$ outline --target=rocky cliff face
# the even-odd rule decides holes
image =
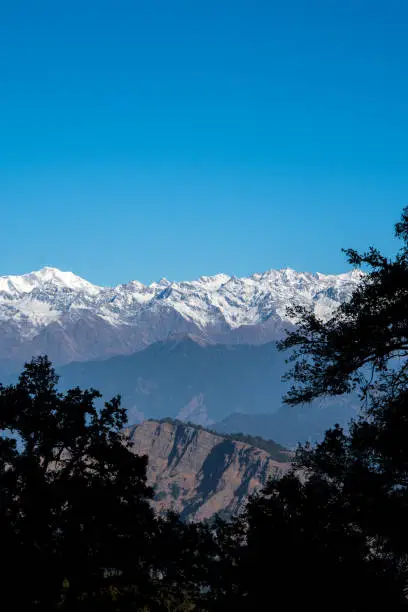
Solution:
[[[248,496],[264,485],[270,476],[288,470],[289,462],[274,460],[269,453],[239,441],[234,441],[193,426],[172,422],[146,421],[127,430],[134,453],[149,456],[148,475],[149,484],[154,487],[156,492],[154,504],[157,511],[173,509],[180,513],[184,520],[205,520],[219,512],[236,513],[241,509]]]

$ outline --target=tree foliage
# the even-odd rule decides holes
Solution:
[[[351,264],[368,267],[368,274],[364,275],[349,301],[342,304],[328,321],[319,320],[314,313],[303,307],[293,307],[290,312],[298,319],[297,329],[289,334],[280,344],[280,349],[292,349],[290,360],[295,364],[286,377],[295,382],[285,398],[287,403],[307,402],[321,395],[337,395],[349,392],[358,387],[365,398],[380,378],[386,385],[406,384],[408,345],[408,208],[403,211],[401,221],[395,225],[395,236],[404,243],[394,259],[388,259],[372,246],[364,255],[352,249],[345,251]],[[394,376],[396,367],[399,375]]]
[[[146,483],[146,458],[136,456],[126,448],[121,433],[125,420],[125,412],[120,406],[120,400],[117,396],[97,411],[95,400],[100,397],[98,391],[73,389],[63,395],[57,392],[57,378],[48,360],[41,356],[27,364],[16,385],[0,388],[1,469],[0,473],[1,495],[0,517],[2,528],[2,552],[8,561],[2,576],[12,593],[15,607],[25,609],[35,606],[40,610],[53,609],[58,601],[61,609],[88,610],[124,596],[130,584],[135,603],[146,593],[149,580],[148,548],[154,533],[153,514],[148,501],[153,493]]]

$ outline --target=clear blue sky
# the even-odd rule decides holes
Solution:
[[[301,270],[337,272],[345,269],[341,246],[362,248],[373,243],[388,252],[395,250],[391,226],[408,200],[408,1],[396,0],[4,0],[0,4],[0,197],[1,217],[0,274],[21,273],[48,265],[72,270],[96,283],[111,284],[137,278],[147,283],[158,278],[185,279],[221,271],[238,275],[287,266]]]

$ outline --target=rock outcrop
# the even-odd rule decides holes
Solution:
[[[270,476],[284,472],[289,467],[288,456],[282,453],[282,461],[277,461],[267,452],[248,444],[215,434],[206,430],[179,422],[168,422],[146,421],[141,424],[128,428],[126,432],[131,441],[133,451],[138,454],[148,456],[148,483],[155,488],[154,506],[158,513],[172,508],[181,514],[184,520],[202,520],[211,518],[215,513],[236,514],[243,506],[248,496],[264,485]]]

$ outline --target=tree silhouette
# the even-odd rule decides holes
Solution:
[[[359,509],[354,499],[345,498],[337,482],[319,474],[312,474],[307,478],[291,473],[279,480],[272,480],[259,495],[250,500],[245,516],[246,538],[240,569],[241,575],[240,584],[245,610],[255,609],[258,601],[267,601],[271,594],[289,610],[295,610],[309,606],[318,611],[335,610],[346,612],[380,609],[406,609],[402,594],[403,582],[400,576],[398,564],[394,557],[382,553],[376,541],[361,527],[361,523],[356,519]]]
[[[218,610],[220,595],[230,591],[228,572],[220,581],[219,570],[228,568],[233,548],[220,545],[226,525],[216,540],[214,528],[207,524],[184,524],[174,512],[164,517],[155,517],[150,504],[154,492],[146,483],[147,458],[134,455],[122,433],[127,418],[118,396],[98,407],[101,395],[95,390],[72,389],[63,394],[57,390],[58,379],[47,357],[39,357],[26,364],[17,384],[0,388],[0,529],[4,563],[1,575],[4,600],[10,599],[12,609],[71,612],[75,611],[144,612]]]
[[[57,391],[57,378],[47,357],[39,357],[26,365],[16,385],[0,388],[0,475],[1,499],[0,512],[3,558],[7,560],[2,575],[3,582],[12,598],[14,608],[49,610],[58,608],[64,610],[102,610],[113,601],[129,604],[127,609],[139,609],[149,595],[150,581],[149,547],[155,531],[154,517],[148,501],[153,495],[146,483],[146,458],[136,456],[127,449],[121,433],[126,417],[118,396],[97,410],[95,403],[100,396],[97,391],[72,389],[63,394]]]
[[[290,373],[295,383],[285,400],[292,404],[325,393],[338,394],[358,387],[363,401],[361,416],[351,426],[350,435],[346,436],[339,427],[328,432],[323,442],[314,448],[306,447],[299,453],[298,461],[312,471],[330,477],[341,489],[343,497],[354,510],[354,519],[369,537],[374,538],[377,548],[394,559],[401,573],[407,581],[408,539],[406,520],[408,509],[408,450],[406,441],[408,432],[408,207],[395,227],[395,234],[403,243],[395,259],[387,259],[373,248],[361,256],[353,250],[346,251],[352,264],[368,266],[369,272],[349,303],[343,305],[326,324],[319,323],[309,314],[302,317],[300,331],[288,335],[280,348],[295,348],[294,359],[301,357]]]
[[[288,373],[287,377],[295,382],[285,398],[286,403],[295,404],[311,400],[322,395],[337,395],[349,392],[357,387],[365,400],[372,394],[392,387],[395,392],[407,385],[408,327],[408,207],[403,210],[401,221],[395,225],[395,236],[404,243],[394,259],[388,259],[373,247],[361,255],[352,249],[345,251],[351,264],[368,267],[368,271],[353,294],[351,300],[342,304],[328,321],[322,321],[306,308],[298,306],[291,308],[290,312],[298,319],[297,329],[289,334],[279,345],[281,350],[292,349],[289,361],[294,362],[294,366]]]
[[[279,344],[282,350],[289,349],[292,368],[287,377],[295,382],[284,399],[289,405],[306,402],[323,395],[337,395],[358,389],[362,402],[361,416],[351,424],[349,434],[337,425],[328,431],[320,444],[299,448],[293,470],[281,479],[272,479],[261,493],[250,500],[245,515],[240,518],[246,533],[240,556],[240,583],[242,609],[251,609],[272,594],[290,610],[309,604],[316,610],[358,611],[384,609],[407,609],[406,593],[408,561],[408,384],[408,209],[404,209],[395,234],[404,242],[395,259],[386,259],[374,247],[362,256],[352,250],[346,252],[351,263],[366,266],[368,270],[348,303],[342,304],[328,321],[322,321],[305,308],[293,307],[290,314],[298,316],[298,327]]]

